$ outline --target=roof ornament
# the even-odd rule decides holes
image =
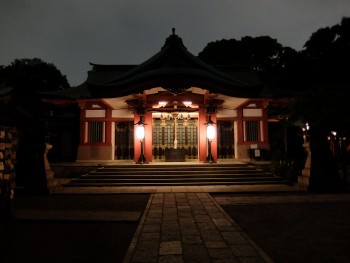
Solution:
[[[175,35],[175,28],[172,28],[172,34]]]

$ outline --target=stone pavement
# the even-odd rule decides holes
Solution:
[[[223,262],[272,262],[268,256],[252,241],[224,211],[214,200],[208,193],[179,193],[181,192],[173,193],[155,193],[151,195],[149,202],[140,221],[140,223],[124,259],[124,263],[135,262],[162,262],[167,263],[174,262]]]

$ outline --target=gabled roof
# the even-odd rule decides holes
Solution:
[[[90,63],[94,68],[89,72],[87,80],[78,87],[66,91],[73,96],[77,95],[74,89],[80,90],[87,89],[83,94],[88,94],[95,98],[108,98],[126,96],[126,95],[143,93],[143,91],[157,87],[161,87],[173,93],[177,94],[191,87],[198,87],[209,90],[212,93],[218,93],[230,96],[239,97],[251,98],[259,97],[262,86],[258,79],[244,77],[238,72],[236,77],[234,71],[226,74],[219,69],[207,64],[189,52],[187,50],[179,36],[175,34],[175,30],[173,28],[173,34],[169,36],[161,50],[149,59],[139,65],[102,65]]]
[[[113,77],[113,71],[119,69],[115,66],[111,66],[92,64],[95,68],[89,74],[87,81],[88,86],[93,97],[109,97],[122,96],[134,93],[141,93],[145,90],[155,87],[161,87],[174,93],[178,93],[192,86],[195,86],[210,90],[211,93],[220,93],[233,96],[242,97],[259,97],[259,86],[256,82],[252,83],[245,82],[226,74],[215,68],[205,63],[189,52],[183,44],[182,39],[174,33],[168,37],[164,45],[159,52],[141,64],[130,68],[123,73],[117,71]]]

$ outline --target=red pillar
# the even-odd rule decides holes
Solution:
[[[263,128],[262,126],[263,134],[263,138],[260,139],[263,141],[263,142],[268,144],[269,143],[268,136],[268,119],[267,108],[263,108],[262,110],[263,114],[262,118],[262,122]]]
[[[85,114],[85,108],[81,108],[80,111],[80,145],[83,145],[85,142],[86,132],[85,125],[86,121]]]
[[[136,137],[136,125],[135,125],[134,134],[134,162],[137,163],[141,153],[141,146],[140,142]],[[140,115],[138,115],[135,111],[134,116],[134,124],[135,124],[140,120]]]
[[[215,123],[217,124],[215,125],[214,125],[216,132],[216,134],[214,138],[211,143],[211,152],[215,162],[216,160],[217,162],[217,140],[218,136],[217,123],[217,118],[216,113],[215,113],[211,115],[211,120]]]
[[[208,122],[208,118],[205,109],[200,109],[199,112],[199,119],[198,123],[199,127],[199,161],[203,161],[202,162],[206,161],[206,159],[208,155],[208,141],[206,132],[207,128],[206,122],[207,123]],[[216,135],[212,141],[211,144],[211,153],[213,157],[214,161],[217,161],[217,127],[215,124],[214,126],[216,129]],[[216,113],[212,114],[211,115],[211,120],[215,123],[217,123]]]
[[[144,120],[147,125],[145,125],[145,132],[144,149],[144,153],[146,160],[146,162],[152,162],[153,158],[152,152],[153,134],[153,125],[152,112],[146,112],[146,114],[144,116]]]
[[[243,110],[244,109],[241,108],[237,109],[237,144],[243,144],[244,140],[243,129]]]
[[[106,133],[106,138],[105,143],[109,145],[111,145],[112,141],[112,124],[111,120],[112,114],[112,110],[110,109],[106,109],[106,125],[105,127],[106,131],[105,135]]]
[[[207,153],[207,142],[206,131],[206,127],[205,123],[207,122],[206,118],[206,114],[205,109],[199,109],[198,123],[199,127],[198,126],[199,135],[198,133],[199,139],[199,161],[203,162],[206,161]]]
[[[145,127],[145,137],[143,143],[143,152],[147,163],[152,161],[153,158],[152,153],[152,143],[153,139],[152,128],[152,112],[146,112],[143,116],[143,122],[147,125],[143,126]],[[141,152],[141,145],[140,141],[136,138],[136,128],[135,126],[134,133],[134,162],[137,163],[139,159]],[[140,120],[140,116],[136,112],[134,115],[134,124],[138,122]]]

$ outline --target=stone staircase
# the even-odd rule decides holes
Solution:
[[[272,174],[243,163],[232,164],[171,164],[163,165],[159,164],[155,165],[150,164],[138,165],[115,165],[101,167],[72,181],[62,186],[67,187],[87,187],[91,186],[95,187],[100,186],[102,187],[109,186],[192,186],[215,185],[245,185],[268,184],[289,184],[290,182],[281,178],[277,177]]]

